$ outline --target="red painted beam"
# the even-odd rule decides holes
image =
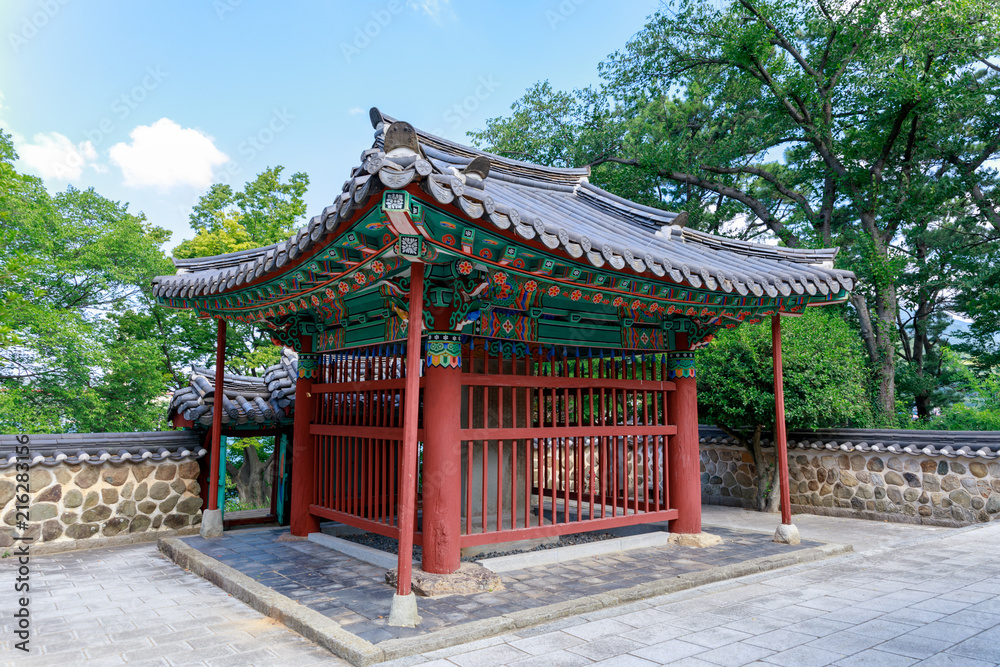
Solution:
[[[227,322],[222,318],[217,319],[217,342],[215,388],[213,400],[212,439],[212,445],[209,455],[211,459],[208,483],[209,493],[208,510],[218,510],[218,496],[220,465],[220,458],[223,402],[221,398],[224,394],[224,375]]]
[[[675,389],[675,383],[671,381],[656,381],[652,380],[601,378],[586,378],[515,375],[492,375],[476,373],[464,373],[462,377],[462,384],[466,386],[485,386],[536,387],[548,387],[574,389],[624,389],[640,391],[670,391]]]
[[[775,425],[777,464],[779,468],[780,504],[782,519],[782,524],[791,525],[791,513],[786,430],[784,405],[780,315],[775,313],[772,317],[772,334],[773,366],[775,405]]]
[[[411,269],[408,322],[406,373],[406,387],[404,401],[404,434],[402,446],[402,458],[398,492],[399,518],[399,536],[397,594],[401,596],[409,595],[411,591],[412,552],[416,513],[416,489],[418,424],[420,401],[419,391],[421,362],[421,342],[423,310],[424,263],[412,262]]]
[[[675,425],[643,426],[626,425],[620,426],[545,427],[518,427],[461,429],[460,435],[463,441],[536,439],[569,437],[602,437],[625,436],[655,436],[674,435],[679,431]]]
[[[306,536],[310,533],[319,531],[319,520],[308,511],[315,494],[315,483],[313,454],[315,446],[314,439],[310,432],[310,425],[313,418],[312,377],[300,377],[296,381],[296,393],[292,448],[292,480],[290,504],[290,530],[292,535]],[[310,337],[302,336],[302,351],[309,354],[312,350]]]
[[[696,534],[701,532],[701,493],[697,390],[696,377],[678,377],[674,379],[676,390],[667,394],[668,420],[677,427],[677,434],[670,439],[667,455],[667,470],[670,507],[678,511],[678,518],[671,522],[669,531],[675,533]],[[687,346],[686,335],[680,334],[678,343]]]
[[[460,542],[462,547],[546,537],[605,529],[636,524],[675,520],[678,516],[678,510],[671,509],[657,512],[641,513],[598,519],[570,522],[553,525],[461,535]]]
[[[458,570],[461,558],[460,533],[461,529],[462,480],[461,467],[463,433],[460,429],[460,416],[462,400],[462,373],[460,368],[428,367],[425,372],[425,386],[423,403],[424,439],[422,482],[424,547],[422,554],[422,570],[433,573],[448,574]]]

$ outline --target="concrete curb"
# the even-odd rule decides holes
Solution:
[[[583,558],[626,551],[632,549],[668,546],[670,534],[662,531],[648,533],[624,537],[596,542],[502,556],[477,560],[480,565],[496,573],[500,573],[523,568],[555,564]]]
[[[181,567],[198,575],[265,615],[270,617],[355,665],[362,667],[386,660],[382,649],[342,629],[340,625],[325,616],[278,593],[219,561],[205,555],[176,538],[164,538],[158,541],[158,549]]]
[[[359,667],[445,648],[551,622],[559,619],[682,591],[713,583],[850,553],[854,550],[850,545],[828,544],[690,573],[626,588],[453,626],[417,637],[386,640],[375,645],[344,630],[338,624],[319,613],[280,594],[174,538],[164,538],[159,541],[159,550],[180,566],[204,578],[254,608]]]
[[[33,543],[31,547],[31,556],[38,556],[59,554],[74,551],[119,547],[152,542],[171,537],[197,535],[201,525],[194,525],[175,530],[170,529],[132,533],[107,537],[94,537],[86,539]],[[16,547],[0,548],[0,554],[4,551],[12,551]]]
[[[387,569],[392,569],[398,567],[398,557],[388,552],[320,532],[308,534],[308,541],[341,553],[370,564]]]

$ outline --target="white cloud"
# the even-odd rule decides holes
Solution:
[[[85,167],[99,168],[94,162],[98,155],[91,141],[87,141],[75,144],[63,134],[56,132],[35,134],[32,142],[15,139],[15,146],[22,162],[45,179],[68,180],[79,179]]]
[[[121,168],[125,185],[133,187],[156,187],[164,189],[184,185],[200,188],[207,188],[213,181],[212,169],[227,162],[229,158],[215,146],[211,137],[193,128],[184,128],[167,118],[162,118],[151,125],[137,127],[130,132],[131,143],[119,143],[112,146],[109,152],[111,162]]]
[[[445,19],[454,19],[455,15],[450,6],[450,0],[408,0],[407,5],[412,9],[426,13],[435,22],[440,23]]]
[[[359,114],[363,112],[363,108],[356,106],[350,109],[349,110],[349,114],[354,115],[355,115]]]

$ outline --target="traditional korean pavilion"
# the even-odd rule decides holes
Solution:
[[[685,217],[625,200],[588,183],[589,169],[550,168],[496,156],[434,136],[371,109],[375,137],[333,203],[283,243],[225,255],[176,261],[177,274],[154,279],[154,292],[161,304],[218,319],[223,343],[226,321],[237,320],[267,327],[274,341],[298,353],[292,464],[291,531],[298,536],[317,531],[319,521],[332,519],[400,540],[400,596],[408,594],[411,544],[422,544],[424,571],[455,572],[463,547],[666,520],[672,532],[699,533],[701,528],[695,349],[708,343],[717,330],[846,300],[855,275],[831,267],[837,249],[805,250],[742,242],[685,228]]]

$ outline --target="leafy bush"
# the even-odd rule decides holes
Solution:
[[[782,343],[786,425],[789,430],[831,427],[868,427],[874,421],[867,391],[868,373],[858,337],[840,316],[839,308],[811,308],[800,318],[783,318],[782,323]],[[700,422],[717,425],[739,441],[753,456],[758,472],[758,509],[777,509],[777,474],[770,483],[763,471],[777,472],[764,461],[760,442],[764,434],[772,435],[775,423],[771,331],[769,322],[758,325],[742,325],[735,329],[721,332],[712,343],[697,353],[697,366]]]

